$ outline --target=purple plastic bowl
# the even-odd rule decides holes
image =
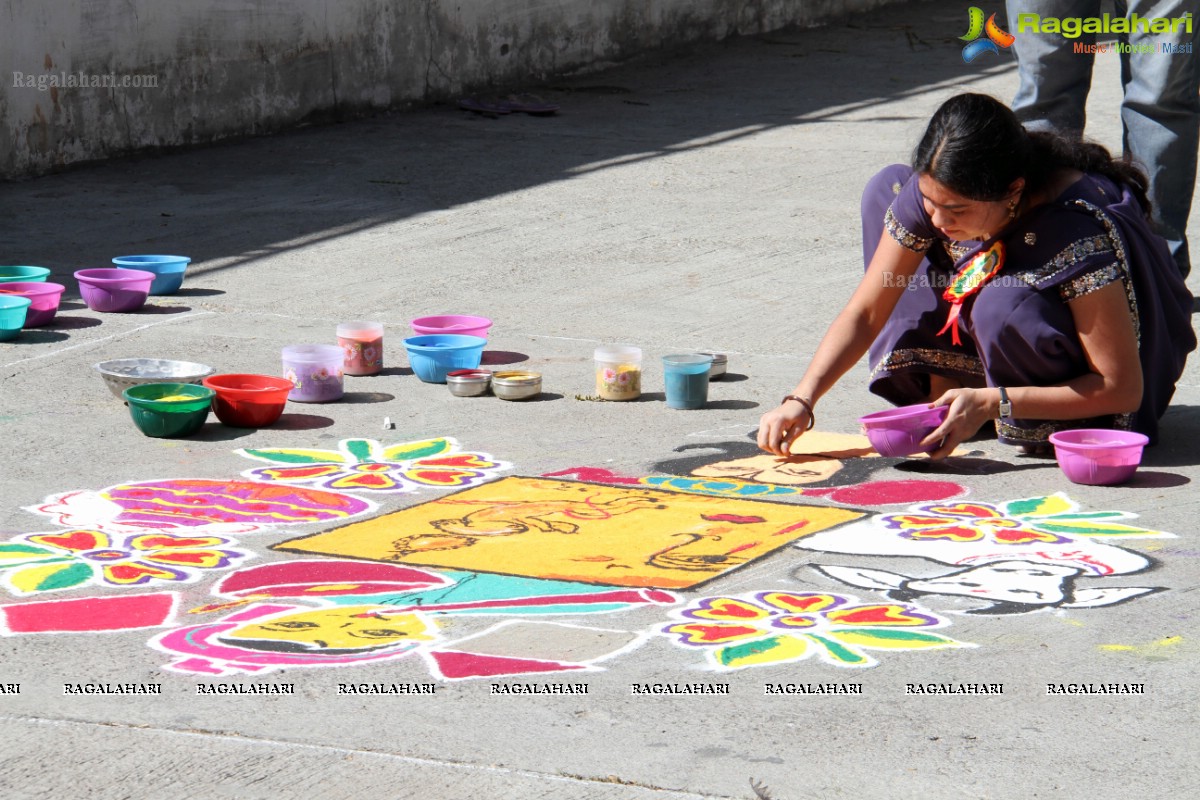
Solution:
[[[1053,433],[1048,439],[1054,446],[1058,464],[1068,479],[1076,484],[1095,485],[1116,485],[1130,480],[1139,466],[1144,448],[1149,441],[1148,437],[1140,433],[1105,429],[1077,429]]]
[[[886,457],[900,457],[921,453],[929,453],[937,448],[937,444],[922,448],[920,442],[944,421],[948,413],[948,406],[930,408],[926,403],[885,410],[864,416],[859,419],[862,431],[879,454]]]
[[[26,297],[32,301],[26,316],[25,328],[37,327],[49,324],[54,318],[59,307],[61,297],[65,290],[65,286],[59,283],[26,281],[28,282],[11,282],[0,284],[0,293]]]
[[[81,295],[90,310],[101,312],[127,312],[134,311],[142,307],[146,301],[151,284],[156,277],[154,273],[141,270],[114,268],[96,268],[76,271],[74,275],[79,283]]]

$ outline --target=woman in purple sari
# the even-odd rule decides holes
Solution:
[[[803,379],[778,407],[761,417],[758,446],[783,457],[794,439],[812,426],[815,402],[866,352],[870,353],[871,391],[898,405],[926,402],[949,406],[947,419],[925,442],[942,442],[932,457],[942,458],[992,420],[1002,441],[1034,451],[1045,447],[1049,434],[1063,428],[1100,427],[1136,430],[1154,438],[1188,354],[1197,346],[1190,319],[1192,299],[1163,240],[1149,230],[1145,176],[1098,145],[1025,131],[1007,106],[985,95],[963,94],[946,101],[934,115],[914,155],[913,167],[890,166],[871,179],[862,197],[865,277],[822,341]]]

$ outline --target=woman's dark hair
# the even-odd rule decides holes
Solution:
[[[971,200],[996,201],[1005,198],[1014,179],[1025,178],[1027,192],[1037,192],[1049,182],[1055,170],[1065,167],[1100,174],[1131,189],[1148,216],[1151,208],[1147,195],[1148,181],[1143,172],[1127,160],[1113,158],[1107,149],[1096,143],[1073,139],[1049,132],[1026,131],[1010,108],[990,96],[970,93],[955,96],[943,103],[934,114],[914,153],[912,167],[917,173],[928,175],[957,194]]]

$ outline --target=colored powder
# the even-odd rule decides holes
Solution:
[[[197,400],[202,398],[195,396],[184,394],[177,394],[156,398],[154,402],[179,402]]]

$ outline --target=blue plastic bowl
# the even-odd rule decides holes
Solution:
[[[45,282],[51,273],[50,269],[38,266],[0,266],[0,283],[7,282]]]
[[[26,321],[27,312],[32,302],[30,298],[16,295],[0,294],[0,341],[7,340],[14,338],[19,334]]]
[[[149,294],[157,296],[175,294],[181,287],[186,269],[191,260],[189,257],[170,255],[133,255],[113,258],[112,262],[116,267],[152,272],[156,276],[150,287]]]
[[[474,369],[479,367],[487,340],[476,336],[453,334],[433,334],[416,336],[403,339],[410,365],[421,381],[433,383],[445,383],[448,372],[461,369]]]

